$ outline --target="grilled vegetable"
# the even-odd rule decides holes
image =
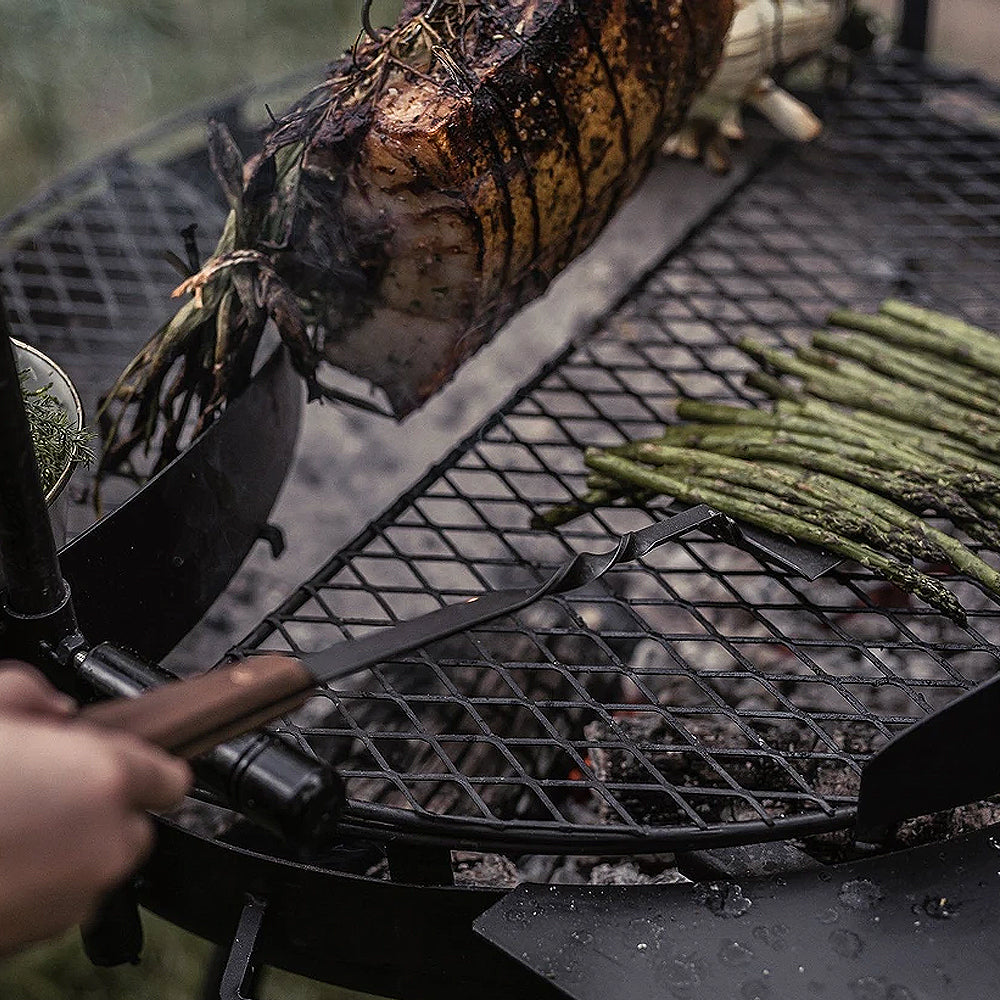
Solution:
[[[244,384],[266,319],[274,318],[314,396],[326,393],[315,377],[321,358],[382,387],[396,416],[403,417],[433,393],[516,309],[542,292],[550,280],[589,244],[644,173],[658,144],[678,126],[693,97],[714,71],[732,14],[731,0],[515,0],[502,6],[465,0],[408,2],[396,26],[332,65],[325,81],[273,127],[258,154],[245,164],[225,130],[214,125],[210,139],[212,159],[233,209],[212,258],[178,288],[194,295],[129,366],[106,400],[104,468],[115,466],[164,424],[160,462],[177,453],[185,413],[197,407],[203,423]]]
[[[1000,598],[1000,573],[965,544],[926,521],[928,513],[947,518],[967,536],[1000,553],[1000,338],[991,332],[926,309],[888,299],[876,317],[839,309],[830,322],[847,330],[816,333],[812,346],[788,352],[745,339],[739,347],[782,378],[756,371],[746,381],[777,400],[772,411],[683,399],[676,410],[684,422],[667,427],[657,438],[586,453],[589,491],[576,503],[562,504],[534,518],[534,526],[554,528],[588,509],[622,500],[644,503],[661,493],[686,501],[708,503],[742,520],[849,557],[960,622],[966,614],[950,590],[912,565],[914,559],[947,564],[978,582],[989,594]]]
[[[667,140],[664,150],[693,160],[703,155],[706,165],[715,172],[725,172],[731,165],[728,141],[743,139],[742,110],[745,104],[755,109],[783,133],[799,141],[808,141],[819,135],[823,124],[807,106],[778,86],[771,77],[777,69],[830,49],[847,14],[848,0],[737,0],[737,11],[726,40],[723,59],[718,70],[693,105],[684,126]]]

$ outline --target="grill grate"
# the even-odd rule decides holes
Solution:
[[[996,609],[971,583],[949,580],[971,612],[969,628],[958,628],[855,568],[806,584],[708,537],[691,536],[581,595],[559,598],[324,691],[287,731],[337,764],[349,784],[351,824],[368,830],[388,826],[405,836],[516,849],[630,849],[780,837],[844,826],[851,820],[860,765],[892,733],[994,672],[994,652],[987,638]],[[872,67],[828,112],[828,134],[815,145],[781,154],[593,330],[546,369],[272,614],[237,649],[312,650],[492,588],[539,578],[574,551],[606,548],[608,536],[648,522],[649,514],[634,510],[597,511],[552,534],[529,529],[530,514],[583,490],[582,447],[650,434],[671,417],[676,398],[752,399],[741,383],[749,362],[732,346],[745,335],[781,344],[801,343],[834,305],[874,308],[884,296],[904,294],[999,329],[1000,137],[976,121],[996,117],[997,105],[986,91],[927,77],[901,62]]]
[[[763,566],[750,556],[707,537],[690,536],[591,588],[373,670],[322,694],[284,727],[294,738],[337,764],[349,784],[351,827],[413,839],[536,851],[638,850],[783,837],[849,823],[862,761],[894,732],[994,672],[994,606],[971,583],[949,581],[972,614],[962,630],[850,566],[812,584]],[[264,620],[236,650],[319,648],[491,588],[540,579],[573,551],[605,549],[609,535],[648,523],[649,512],[620,509],[595,512],[551,534],[528,528],[531,514],[582,489],[582,447],[648,434],[670,419],[677,396],[748,400],[741,378],[749,364],[733,346],[745,334],[774,343],[800,343],[834,305],[873,308],[886,294],[905,295],[1000,330],[1000,100],[985,88],[891,60],[870,68],[827,110],[828,132],[817,144],[780,154],[625,299]],[[179,247],[179,230],[196,220],[206,250],[223,217],[201,154],[163,165],[155,136],[82,172],[0,225],[0,278],[18,330],[58,358],[85,391],[87,408],[171,308],[166,297],[176,278],[158,254]]]

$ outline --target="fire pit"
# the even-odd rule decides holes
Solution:
[[[298,747],[336,765],[348,789],[340,843],[305,853],[208,804],[163,823],[159,849],[143,875],[142,901],[174,922],[225,945],[235,940],[223,982],[226,997],[241,995],[257,964],[271,963],[338,984],[405,996],[552,994],[536,950],[511,959],[473,935],[472,922],[517,884],[543,882],[633,887],[565,897],[583,909],[643,905],[666,913],[664,883],[715,874],[721,882],[690,899],[713,914],[740,919],[753,899],[724,878],[780,856],[785,867],[853,857],[848,839],[862,764],[895,733],[996,672],[995,607],[973,584],[947,578],[971,614],[960,628],[848,564],[810,582],[707,535],[689,535],[580,593],[562,596],[320,691],[307,707],[278,726]],[[532,513],[579,492],[585,477],[580,450],[650,434],[670,418],[677,396],[725,400],[754,399],[741,380],[748,362],[733,346],[743,335],[782,345],[801,344],[834,306],[873,308],[886,296],[904,296],[999,329],[1000,136],[988,127],[1000,96],[975,80],[945,76],[910,57],[890,55],[865,66],[848,90],[827,102],[828,132],[812,146],[772,149],[750,178],[624,297],[368,526],[260,620],[230,652],[311,651],[494,588],[540,579],[575,551],[606,549],[609,536],[647,524],[656,511],[601,509],[549,534],[528,527]],[[107,318],[127,296],[96,291],[92,306],[70,280],[65,301],[45,303],[42,290],[55,272],[47,255],[84,253],[89,268],[78,288],[95,288],[124,243],[111,225],[122,198],[163,199],[152,243],[168,244],[191,216],[220,218],[201,188],[164,167],[161,190],[137,183],[126,163],[108,190],[12,247],[7,292],[27,335],[68,346],[66,314],[85,317],[87,338],[107,347],[86,384],[104,384],[132,348],[107,332]],[[941,819],[904,825],[897,842],[910,845],[1000,821],[998,809],[987,802]],[[138,333],[164,279],[139,274],[141,253],[126,259]],[[792,839],[807,853],[715,854],[701,852]],[[710,978],[693,958],[670,995],[695,997]],[[590,994],[554,952],[552,979],[573,996]],[[764,927],[756,952],[795,930],[791,919]],[[832,995],[904,998],[873,972],[876,992]],[[771,996],[759,968],[743,996]],[[529,921],[518,894],[510,926]],[[734,936],[733,962],[751,946]]]
[[[862,760],[896,731],[994,672],[993,603],[960,580],[951,581],[971,611],[969,628],[959,628],[849,567],[811,583],[779,572],[715,539],[684,538],[586,595],[554,599],[507,621],[380,668],[319,698],[307,723],[287,727],[336,761],[353,793],[348,823],[358,834],[512,851],[648,851],[803,836],[848,826]],[[236,649],[308,651],[537,572],[539,578],[568,555],[649,520],[637,510],[601,510],[547,535],[527,526],[533,512],[582,490],[581,448],[648,436],[669,418],[676,397],[747,399],[744,361],[732,345],[747,334],[784,345],[800,343],[839,301],[871,308],[889,294],[917,296],[996,328],[1000,315],[992,290],[996,235],[982,163],[999,148],[996,139],[970,133],[941,110],[950,86],[898,61],[869,70],[832,110],[829,134],[815,146],[777,154],[759,176],[597,326],[559,357],[274,612]]]

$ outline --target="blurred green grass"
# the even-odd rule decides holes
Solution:
[[[83,955],[78,933],[72,932],[57,941],[39,946],[11,959],[0,961],[0,996],[7,1000],[146,1000],[200,1000],[212,951],[211,945],[145,912],[143,918],[146,942],[140,966],[101,970],[90,965]],[[254,1000],[365,1000],[366,995],[322,985],[290,974],[268,970]]]
[[[127,139],[134,131],[195,102],[222,95],[238,85],[269,80],[338,55],[353,41],[360,22],[360,0],[63,0],[0,0],[0,147],[6,152],[0,178],[0,213],[8,211],[63,170]],[[393,19],[393,0],[377,0],[372,12],[376,23]]]

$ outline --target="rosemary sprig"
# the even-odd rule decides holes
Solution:
[[[72,427],[69,413],[52,392],[51,383],[30,387],[32,376],[30,369],[24,369],[19,372],[20,382],[43,489],[46,493],[56,484],[65,469],[74,464],[91,462],[94,456],[90,448],[92,434],[88,429]]]

